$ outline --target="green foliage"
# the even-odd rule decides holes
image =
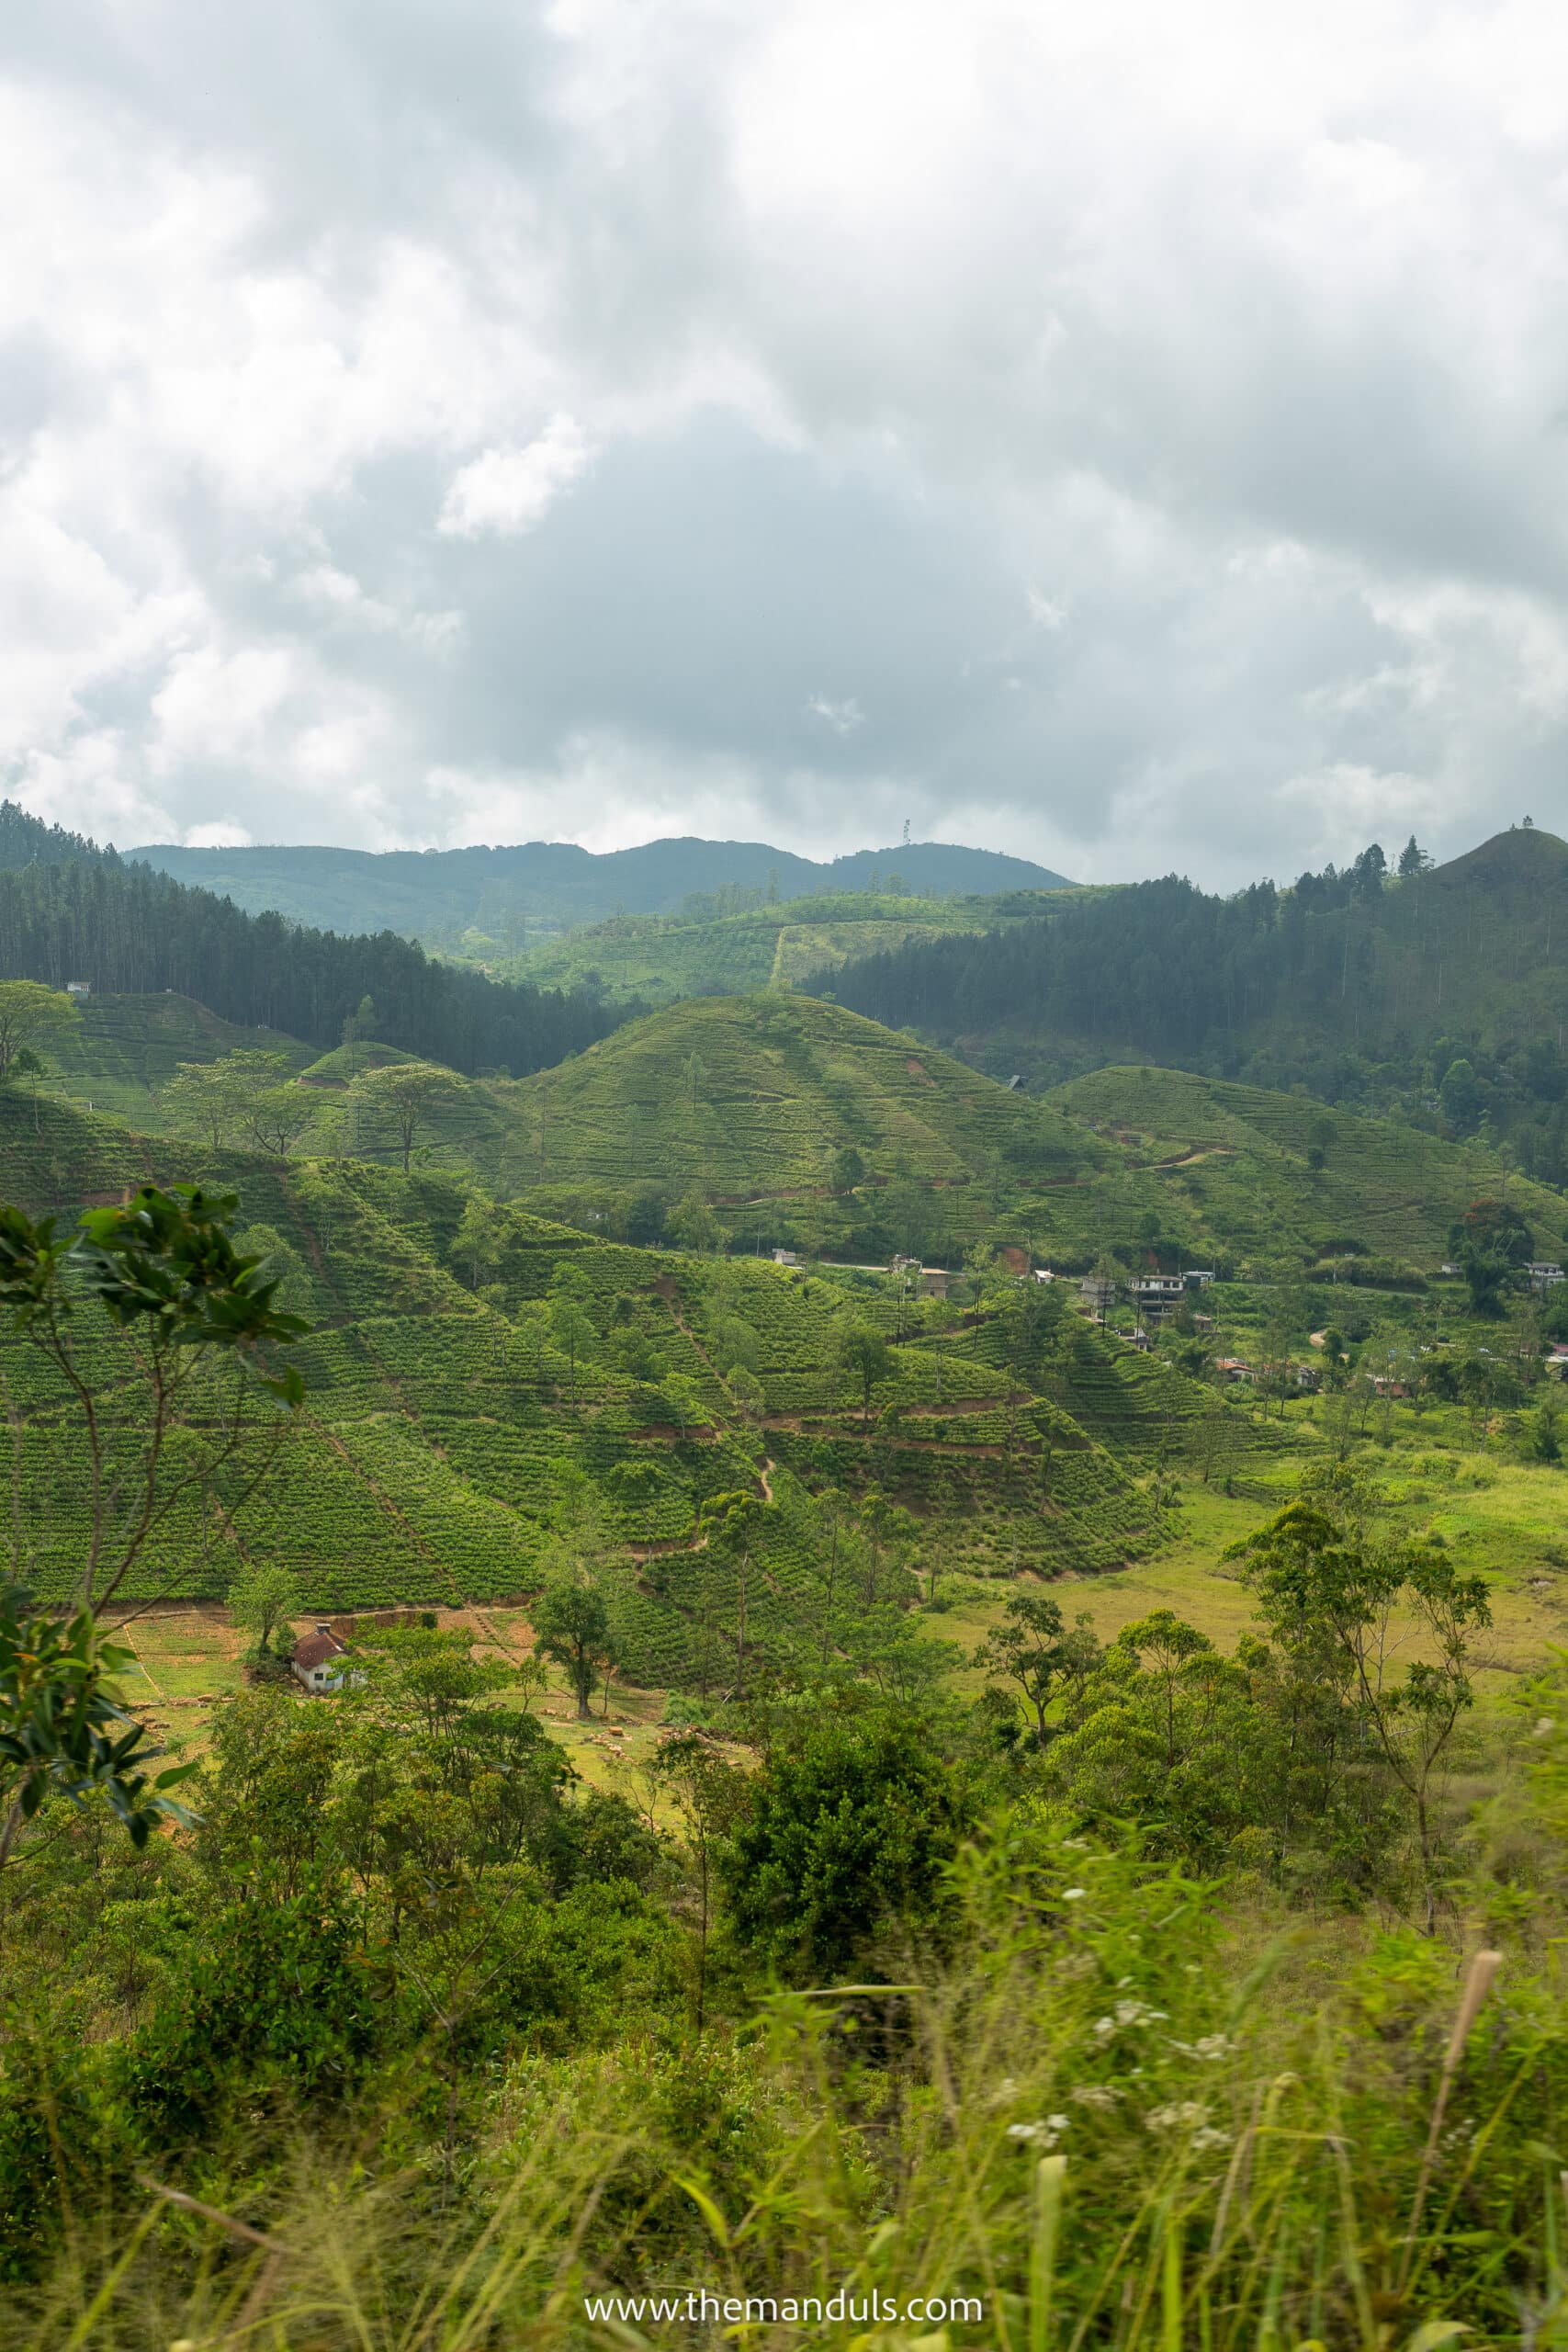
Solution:
[[[532,1609],[536,1653],[560,1666],[566,1673],[575,1699],[579,1716],[585,1719],[590,1715],[590,1700],[615,1652],[608,1614],[603,1594],[590,1582],[575,1578],[560,1580],[546,1587]]]
[[[26,1069],[37,1069],[40,1053],[55,1047],[80,1025],[76,1003],[67,993],[28,979],[10,978],[0,981],[0,1087],[6,1084]]]
[[[144,1726],[126,1712],[114,1696],[114,1677],[131,1661],[132,1652],[104,1639],[91,1612],[80,1611],[64,1622],[36,1611],[21,1587],[0,1585],[0,1871],[10,1860],[22,1833],[51,1795],[62,1796],[80,1809],[95,1795],[107,1803],[138,1848],[145,1845],[152,1828],[164,1821],[188,1818],[168,1792],[189,1776],[189,1765],[169,1767],[151,1779],[144,1768],[160,1755]]]
[[[863,1324],[850,1324],[840,1338],[840,1361],[860,1389],[863,1419],[869,1419],[871,1397],[875,1387],[888,1378],[892,1359],[886,1340],[876,1328]]]
[[[1070,1727],[1081,1709],[1082,1688],[1102,1665],[1100,1645],[1088,1615],[1081,1615],[1069,1632],[1060,1609],[1048,1594],[1025,1592],[1010,1599],[1002,1623],[993,1628],[976,1653],[974,1662],[1015,1684],[1033,1713],[1036,1743],[1043,1748],[1054,1733]],[[1066,1700],[1065,1720],[1047,1725],[1048,1710]]]
[[[121,2053],[118,2072],[119,2091],[144,2128],[164,2142],[181,2140],[216,2120],[242,2090],[247,2099],[295,2107],[329,2085],[335,2094],[352,2081],[386,2031],[386,1981],[366,1947],[364,1920],[356,1904],[337,1889],[308,1883],[296,1893],[231,1903],[210,1916],[169,1998]]]
[[[231,1620],[238,1625],[254,1634],[257,1652],[265,1653],[271,1648],[274,1634],[302,1607],[298,1579],[281,1561],[247,1563],[230,1588],[227,1603]]]
[[[1484,1198],[1473,1201],[1450,1232],[1449,1245],[1468,1283],[1472,1312],[1493,1316],[1500,1311],[1504,1293],[1516,1282],[1519,1269],[1531,1258],[1536,1244],[1531,1230],[1516,1206],[1504,1200]]]
[[[429,1062],[401,1061],[364,1072],[355,1080],[351,1098],[374,1126],[383,1125],[396,1136],[404,1174],[408,1174],[416,1136],[429,1125],[439,1107],[462,1096],[465,1084],[456,1072]]]
[[[720,1866],[733,1932],[793,1982],[828,1983],[870,1957],[874,1941],[908,1938],[923,1944],[941,1938],[947,1909],[944,1878],[975,1816],[976,1794],[961,1771],[942,1761],[919,1726],[894,1715],[865,1719],[827,1720],[771,1758],[753,1789],[750,1818],[737,1826]]]

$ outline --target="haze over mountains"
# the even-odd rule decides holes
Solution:
[[[598,854],[567,842],[375,853],[325,846],[188,847],[153,844],[129,854],[186,883],[217,892],[248,911],[276,910],[290,920],[340,932],[399,931],[431,947],[456,948],[472,929],[503,950],[616,913],[671,913],[693,895],[750,891],[785,900],[824,891],[899,888],[910,895],[1070,888],[1063,876],[1029,861],[988,850],[931,842],[859,852],[819,864],[763,843],[681,838]]]

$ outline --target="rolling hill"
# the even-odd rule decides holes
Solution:
[[[832,1259],[884,1263],[897,1251],[951,1266],[982,1239],[1065,1269],[1084,1269],[1109,1247],[1134,1256],[1158,1240],[1169,1255],[1240,1269],[1310,1265],[1337,1247],[1432,1272],[1447,1253],[1449,1228],[1475,1196],[1510,1187],[1548,1255],[1568,1247],[1568,1205],[1560,1193],[1505,1170],[1479,1141],[1450,1142],[1401,1123],[1330,1109],[1308,1098],[1145,1065],[1103,1069],[1037,1099],[1009,1091],[965,1064],[816,998],[769,994],[685,1001],[628,1024],[585,1053],[525,1081],[463,1080],[434,1104],[416,1135],[414,1162],[580,1229],[649,1243],[678,1233],[667,1221],[685,1195],[699,1195],[731,1248],[754,1255],[778,1246]],[[349,1086],[356,1069],[409,1059],[400,1049],[367,1041],[316,1057],[294,1040],[231,1029],[189,1001],[173,996],[89,1000],[57,1086],[70,1101],[115,1110],[141,1131],[172,1133],[158,1089],[177,1060],[209,1060],[240,1044],[265,1043],[290,1059],[315,1114],[296,1145],[299,1157],[400,1165],[398,1134],[358,1106]]]
[[[1047,1100],[1116,1148],[1127,1170],[1136,1170],[1163,1232],[1190,1235],[1192,1245],[1234,1259],[1305,1262],[1336,1253],[1335,1244],[1435,1270],[1448,1253],[1448,1230],[1475,1197],[1505,1191],[1530,1223],[1541,1254],[1562,1259],[1568,1242],[1568,1203],[1559,1192],[1504,1171],[1495,1156],[1478,1145],[1447,1142],[1400,1124],[1335,1110],[1303,1097],[1145,1066],[1105,1069],[1055,1089]]]
[[[394,931],[444,950],[511,953],[579,924],[599,922],[617,913],[673,913],[693,895],[746,892],[788,899],[826,891],[908,890],[948,894],[1068,888],[1063,877],[1025,859],[959,845],[925,842],[857,853],[820,864],[761,843],[710,842],[684,837],[599,854],[561,842],[438,851],[372,853],[321,846],[195,849],[163,843],[129,853],[136,859],[183,882],[220,894],[249,911],[276,910],[294,922],[347,932]]]
[[[58,989],[80,980],[96,994],[145,995],[173,992],[195,999],[237,1027],[266,1027],[311,1042],[319,1051],[340,1042],[344,1022],[370,999],[380,1035],[406,1050],[465,1069],[533,1070],[606,1033],[621,1016],[592,994],[573,998],[503,983],[427,957],[419,946],[389,932],[352,938],[289,924],[276,913],[250,914],[225,899],[118,858],[113,851],[31,818],[13,802],[0,803],[0,978],[29,978]]]
[[[133,1122],[160,1124],[155,1096],[182,1063],[207,1063],[234,1050],[261,1049],[284,1055],[297,1074],[313,1060],[313,1048],[276,1030],[244,1027],[224,1021],[190,998],[171,990],[156,995],[94,995],[79,1004],[77,1032],[51,1041],[49,1057],[66,1097],[102,1111],[113,1111]]]
[[[628,1672],[656,1684],[696,1678],[702,1627],[734,1607],[734,1568],[708,1556],[696,1521],[705,1498],[740,1489],[765,1500],[750,1610],[758,1655],[784,1657],[814,1621],[812,1491],[876,1487],[942,1527],[945,1564],[984,1574],[1105,1568],[1158,1547],[1167,1532],[1159,1507],[1071,1408],[1079,1388],[1106,1437],[1136,1436],[1136,1360],[1124,1409],[1113,1341],[1092,1366],[1035,1344],[1039,1387],[1021,1382],[1003,1312],[958,1342],[917,1330],[895,1347],[869,1416],[838,1345],[850,1316],[894,1325],[891,1292],[869,1300],[782,1269],[622,1248],[514,1211],[502,1216],[479,1294],[457,1236],[468,1189],[448,1176],[402,1175],[354,1161],[272,1165],[137,1136],[121,1122],[44,1102],[0,1091],[0,1195],[36,1211],[112,1198],[144,1179],[231,1182],[241,1191],[248,1245],[273,1252],[291,1306],[317,1327],[297,1353],[308,1396],[274,1480],[250,1503],[225,1476],[186,1493],[143,1557],[138,1595],[221,1596],[242,1560],[283,1560],[315,1609],[495,1599],[530,1591],[565,1506],[593,1520],[596,1544],[619,1557],[615,1603]],[[41,1593],[63,1595],[79,1567],[84,1487],[77,1408],[46,1362],[11,1332],[0,1340],[0,1364],[16,1413],[24,1575]],[[546,1302],[562,1264],[574,1267],[585,1321],[570,1357]],[[741,1407],[724,1363],[740,1327],[761,1388]],[[135,1384],[121,1384],[106,1414],[126,1445],[137,1430]],[[123,1341],[87,1339],[96,1370],[126,1365]],[[197,1417],[222,1410],[228,1393],[215,1373]]]
[[[1556,1191],[1506,1173],[1492,1152],[1290,1095],[1145,1066],[1102,1070],[1039,1099],[1010,1091],[964,1064],[817,999],[769,996],[684,1001],[629,1024],[585,1054],[525,1082],[486,1090],[517,1124],[509,1148],[518,1195],[556,1213],[613,1226],[651,1193],[666,1204],[695,1189],[737,1249],[790,1247],[832,1258],[886,1261],[896,1250],[950,1264],[980,1239],[1077,1270],[1111,1246],[1135,1253],[1158,1239],[1190,1262],[1308,1267],[1339,1244],[1434,1272],[1447,1252],[1449,1227],[1476,1196],[1510,1183],[1545,1249],[1557,1255],[1568,1227],[1568,1204]]]
[[[1062,1181],[1109,1159],[1106,1148],[1049,1107],[1012,1093],[943,1054],[922,1055],[905,1038],[836,1006],[809,999],[767,995],[686,1001],[637,1022],[558,1069],[503,1091],[536,1137],[541,1182],[593,1180],[624,1187],[656,1182],[682,1190],[695,1184],[724,1204],[826,1192],[834,1182],[833,1156],[852,1151],[874,1184],[900,1180],[941,1187],[967,1184],[1000,1158],[1042,1181]]]

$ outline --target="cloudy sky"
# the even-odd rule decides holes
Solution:
[[[1551,0],[53,0],[7,12],[0,39],[0,772],[27,806],[109,839],[418,844],[563,837],[606,848],[675,831],[765,839],[818,855],[913,834],[1003,846],[1089,879],[1179,870],[1224,885],[1417,835],[1444,854],[1522,815],[1568,831],[1568,15]]]

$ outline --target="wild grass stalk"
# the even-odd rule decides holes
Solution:
[[[359,2150],[301,2132],[291,2178],[274,2166],[223,2205],[164,2184],[79,2241],[73,2257],[33,2293],[6,2338],[24,2352],[480,2352],[740,2344],[761,2352],[805,2342],[874,2352],[985,2343],[1010,2352],[1400,2352],[1464,2323],[1485,2344],[1562,2343],[1562,2231],[1555,2165],[1538,2222],[1452,2233],[1446,2214],[1476,2178],[1474,2152],[1450,2159],[1442,2135],[1484,1988],[1472,1970],[1449,2043],[1430,2130],[1417,2067],[1369,2074],[1364,2039],[1258,1998],[1238,2016],[1220,1973],[1181,1979],[1168,2016],[1122,1991],[1123,2023],[1083,1941],[1042,1960],[1037,1938],[991,1936],[947,1972],[829,2001],[779,1995],[746,2033],[697,2052],[761,2130],[760,2157],[739,2166],[646,2113],[648,2074],[624,2053],[529,2066],[499,2095],[460,2201],[418,2169],[377,2171]],[[585,2294],[646,2295],[678,2286],[751,2298],[849,2298],[981,2297],[984,2321],[830,2322],[803,2330],[764,2314],[747,2324],[588,2316]],[[1540,2315],[1533,2338],[1504,2317],[1527,2289]],[[1485,2110],[1500,2131],[1515,2066]],[[1446,2192],[1436,2228],[1417,2235],[1438,2181]],[[1200,2030],[1217,2011],[1231,2022],[1216,2040]]]

